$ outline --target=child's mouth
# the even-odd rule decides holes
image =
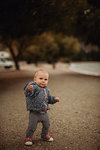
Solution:
[[[45,86],[45,84],[40,84],[41,86]]]

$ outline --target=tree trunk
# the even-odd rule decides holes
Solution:
[[[54,61],[52,64],[53,69],[56,69],[56,63]]]
[[[15,64],[16,70],[20,70],[17,58],[14,53],[13,49],[12,48],[10,43],[8,46],[8,47],[13,58]]]

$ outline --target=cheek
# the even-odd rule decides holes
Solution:
[[[34,78],[33,81],[36,82],[36,78]]]
[[[41,83],[41,80],[36,81],[39,83]]]
[[[48,84],[48,81],[45,82]]]

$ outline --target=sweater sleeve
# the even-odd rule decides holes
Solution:
[[[57,102],[54,100],[55,96],[53,96],[50,94],[50,90],[48,88],[48,104],[55,104]]]
[[[34,94],[36,87],[37,86],[32,83],[34,82],[29,82],[25,85],[24,89],[24,93],[26,96],[27,98],[27,96],[32,97]],[[27,87],[29,83],[32,85],[33,85],[33,89],[31,91],[27,89]]]

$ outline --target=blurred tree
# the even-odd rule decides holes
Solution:
[[[91,5],[96,7],[99,8],[100,8],[100,0],[87,0],[90,5],[91,3]]]
[[[52,42],[48,42],[48,44],[47,42],[43,48],[45,49],[45,59],[47,62],[52,64],[53,66],[53,68],[55,68],[55,64],[59,59],[59,48],[57,44],[58,43]]]
[[[77,39],[76,39],[72,37],[66,37],[63,39],[62,39],[61,43],[62,41],[63,51],[63,55],[68,56],[66,57],[71,57],[72,59],[73,55],[76,55],[80,50],[80,44]]]
[[[24,37],[28,37],[27,39],[31,37],[32,36],[33,37],[38,34],[38,35],[46,31],[53,31],[56,33],[61,32],[66,35],[73,35],[83,40],[87,43],[91,43],[99,46],[100,47],[99,37],[100,33],[100,9],[98,8],[94,5],[89,5],[86,0],[76,0],[78,1],[72,0],[42,0],[12,0],[8,0],[10,1],[2,0],[4,1],[0,1],[0,41],[8,47],[10,51],[15,62],[16,68],[19,69],[18,62],[23,52],[22,49],[24,49],[24,45],[26,45],[26,40],[24,41]],[[16,56],[13,48],[13,44],[15,41],[20,42],[18,52]],[[31,42],[28,40],[27,45]],[[19,39],[23,39],[23,40],[19,40]]]
[[[14,0],[16,1],[11,0],[7,1],[5,0],[0,2],[0,21],[1,19],[0,28],[0,41],[7,47],[8,47],[15,63],[16,69],[20,69],[19,68],[18,62],[22,54],[23,50],[25,46],[28,42],[26,41],[29,41],[27,35],[29,35],[24,33],[28,33],[29,33],[29,29],[28,27],[30,24],[31,27],[31,23],[29,24],[26,22],[26,20],[29,21],[31,20],[27,17],[29,17],[26,6],[27,4],[27,2],[23,0]],[[16,51],[18,52],[15,52],[15,48],[16,46]],[[26,29],[26,32],[25,31]]]
[[[41,61],[42,55],[44,55],[41,50],[39,46],[35,45],[31,45],[29,46],[28,46],[23,54],[23,59],[27,61],[29,63],[30,63],[34,62],[36,65],[37,66],[39,61]]]
[[[37,37],[36,43],[40,48],[42,54],[41,55],[42,60],[52,64],[53,66],[53,68],[55,68],[55,64],[59,59],[60,55],[59,57],[59,49],[58,45],[55,40],[54,35],[54,34],[48,32],[47,34],[46,32]]]
[[[73,61],[88,61],[87,57],[87,53],[82,49],[81,49],[78,54],[73,57]]]
[[[61,0],[55,1],[56,0],[51,1],[43,0],[36,0],[38,1],[32,0],[13,0],[15,1],[11,0],[7,1],[5,0],[0,2],[0,22],[1,20],[0,27],[0,35],[1,35],[0,39],[4,45],[5,44],[8,47],[10,51],[15,62],[15,65],[18,70],[19,68],[18,62],[19,60],[19,56],[21,56],[22,52],[21,47],[19,47],[18,51],[18,55],[15,55],[13,48],[13,41],[14,41],[22,42],[22,39],[21,41],[18,39],[28,36],[33,36],[37,34],[41,34],[43,32],[47,30],[51,30],[55,29],[58,25],[59,21],[61,22],[61,14],[63,14],[63,7],[61,4]],[[24,39],[23,42],[24,43],[20,43],[19,46],[25,44]]]
[[[49,63],[52,63],[54,68],[55,68],[55,63],[60,60],[64,60],[62,61],[68,60],[72,60],[73,56],[74,58],[76,54],[77,55],[80,50],[80,45],[79,41],[75,38],[73,37],[69,37],[65,36],[62,34],[56,34],[48,32],[46,34],[46,32],[37,37],[37,39],[35,43],[37,45],[40,47],[41,51],[44,55],[44,59],[43,60]]]
[[[78,40],[77,39],[77,38],[70,36],[71,37],[67,36],[64,36],[60,34],[59,34],[55,36],[56,42],[58,45],[60,49],[60,51],[59,55],[61,59],[62,60],[67,61],[71,61],[74,56],[75,58],[75,54],[76,55],[79,53],[80,49],[80,44]]]
[[[83,3],[83,5],[80,5],[78,10],[77,8],[76,21],[74,23],[74,24],[76,31],[74,33],[75,36],[80,38],[81,40],[85,42],[85,44],[89,44],[96,45],[100,48],[100,44],[99,40],[100,36],[100,9],[99,5],[100,7],[100,2],[96,0],[94,3],[94,0],[92,0],[86,1],[86,0]],[[91,1],[91,5],[90,2],[90,1]],[[98,3],[98,8],[97,6]],[[87,2],[88,1],[88,2],[87,4]]]

